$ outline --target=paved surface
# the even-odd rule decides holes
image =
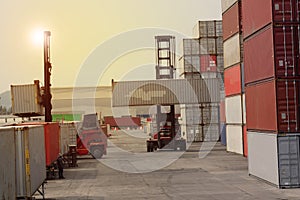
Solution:
[[[151,153],[145,153],[145,134],[136,132],[130,132],[133,137],[121,132],[114,133],[108,151],[108,155],[104,156],[101,162],[90,158],[78,160],[78,168],[70,168],[65,170],[65,180],[50,180],[46,185],[46,198],[61,200],[65,199],[70,200],[99,200],[103,199],[108,200],[113,199],[117,200],[122,199],[151,199],[168,200],[173,199],[177,200],[188,199],[231,200],[235,199],[287,200],[300,199],[300,189],[279,189],[248,175],[247,170],[247,159],[239,155],[226,152],[225,147],[217,143],[211,152],[208,143],[204,144],[198,143],[192,144],[187,152],[182,155],[178,152],[162,151]],[[199,148],[201,157],[208,153],[206,157],[199,159]],[[158,166],[163,168],[153,171]],[[122,149],[127,151],[120,151]]]

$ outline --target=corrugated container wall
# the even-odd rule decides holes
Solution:
[[[0,167],[1,185],[0,189],[2,198],[6,199],[25,198],[30,198],[40,187],[46,179],[45,156],[45,147],[43,142],[44,138],[43,131],[43,127],[39,126],[19,126],[17,127],[10,127],[0,128],[1,142],[4,145],[0,145],[3,154],[0,159],[2,164]]]
[[[222,0],[221,3],[222,9],[222,13],[225,13],[232,5],[238,1],[239,0]]]
[[[112,105],[116,107],[119,106],[157,105],[158,104],[162,105],[179,104],[194,104],[205,103],[220,102],[220,84],[218,79],[209,79],[205,80],[197,78],[199,79],[165,79],[145,81],[137,81],[115,82],[113,84],[113,90]]]
[[[299,90],[299,86],[300,80],[279,80],[277,81],[273,80],[268,82],[260,83],[246,87],[246,98],[247,120],[247,124],[248,130],[259,130],[272,131],[278,133],[295,132],[299,132],[299,125],[300,125],[298,112],[299,108],[299,96],[298,98]]]
[[[291,188],[300,187],[300,170],[299,172],[300,164],[300,145],[300,135],[298,134],[283,135],[275,134],[271,134],[259,132],[254,132],[248,131],[249,150],[249,154],[248,159],[249,165],[249,174],[258,177],[267,181],[281,188]]]
[[[11,91],[12,109],[12,113],[15,115],[24,117],[37,116],[43,115],[43,108],[41,104],[42,99],[41,96],[40,89],[38,83],[34,83],[36,84],[20,85],[11,85]]]
[[[59,153],[60,153],[60,127],[58,122],[27,122],[20,125],[40,125],[44,127],[44,138],[45,148],[46,162],[46,166],[50,166],[57,158]]]
[[[241,30],[241,17],[239,13],[240,13],[240,7],[241,7],[239,2],[236,2],[227,12],[223,13],[223,17],[222,15],[223,21],[223,39],[224,41],[231,37],[237,33],[239,33]]]
[[[1,199],[14,200],[16,199],[16,155],[15,148],[16,148],[15,144],[14,129],[10,128],[0,128],[0,149],[2,153],[0,157],[0,195]]]
[[[299,77],[300,73],[299,65],[300,63],[299,56],[299,35],[298,31],[299,25],[296,26],[292,25],[278,25],[274,27],[270,25],[269,26],[257,34],[248,39],[244,41],[245,73],[245,82],[246,84],[266,79],[275,77],[280,78],[284,78]]]
[[[243,0],[242,6],[243,14],[246,16],[243,18],[244,36],[246,38],[255,33],[267,25],[273,23],[299,23],[299,0]]]

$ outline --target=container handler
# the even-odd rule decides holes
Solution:
[[[102,156],[107,154],[107,136],[101,128],[98,120],[97,113],[93,113],[95,114],[87,114],[83,116],[83,120],[82,124],[79,128],[78,130],[77,143],[77,154],[80,155],[86,155],[91,154],[94,158],[98,159],[102,158]]]
[[[147,147],[147,152],[153,152],[154,150],[161,149],[168,149],[184,151],[186,150],[186,140],[181,137],[180,131],[180,127],[178,122],[179,121],[175,119],[174,110],[174,106],[171,106],[171,111],[167,116],[167,120],[165,124],[161,127],[160,127],[159,131],[155,133],[146,141]]]

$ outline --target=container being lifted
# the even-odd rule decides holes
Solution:
[[[41,91],[38,80],[34,80],[34,84],[16,85],[11,85],[11,92],[12,108],[12,114],[20,117],[27,117],[40,116],[44,115],[44,108],[43,110]]]

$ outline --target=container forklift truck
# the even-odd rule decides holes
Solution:
[[[175,109],[175,105],[170,105],[170,113],[168,113],[166,123],[161,127],[161,107],[157,105],[157,133],[153,134],[153,136],[147,140],[147,152],[153,152],[154,150],[161,149],[186,150],[186,140],[180,137],[179,125],[176,129]],[[175,51],[176,51],[175,44],[175,36],[163,35],[161,36],[155,36],[156,58],[156,79],[174,79],[175,63],[176,58]]]
[[[147,152],[152,152],[158,149],[174,150],[185,151],[186,149],[186,140],[181,137],[180,130],[178,122],[178,120],[176,124],[175,113],[175,107],[174,105],[170,105],[170,113],[167,114],[167,119],[164,125],[162,126],[158,126],[159,131],[154,134],[146,141],[147,147]]]

